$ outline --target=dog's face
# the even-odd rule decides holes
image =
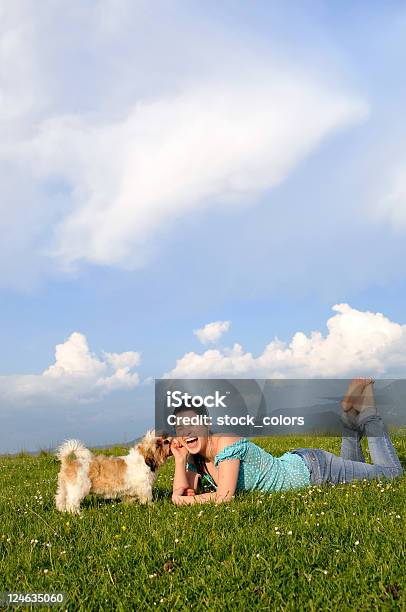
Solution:
[[[164,464],[172,453],[171,448],[171,444],[172,438],[166,435],[156,436],[154,431],[150,430],[144,437],[137,447],[139,452],[143,455],[145,462],[150,468],[153,471],[155,471]]]

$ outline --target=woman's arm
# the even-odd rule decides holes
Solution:
[[[172,500],[176,505],[180,505],[198,503],[206,503],[210,502],[221,503],[231,501],[235,493],[237,484],[240,466],[240,459],[227,459],[220,463],[218,471],[218,484],[216,492],[197,495],[188,497],[181,494],[174,494]]]
[[[199,476],[196,472],[187,471],[187,461],[188,453],[186,449],[175,440],[172,443],[172,451],[175,461],[175,471],[173,485],[173,496],[182,496],[187,489],[192,489],[196,491],[199,483]]]

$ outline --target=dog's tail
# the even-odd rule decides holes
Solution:
[[[75,439],[71,439],[64,442],[57,450],[56,455],[58,459],[62,462],[66,461],[70,457],[81,460],[85,461],[89,461],[93,456],[90,450],[87,449],[80,441]]]

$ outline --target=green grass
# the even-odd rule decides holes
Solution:
[[[173,466],[172,460],[160,471],[155,490],[155,501],[151,506],[127,505],[91,497],[84,501],[82,517],[58,513],[53,506],[58,464],[52,455],[42,452],[40,456],[0,457],[0,591],[64,591],[69,595],[68,610],[270,610],[406,610],[405,559],[405,527],[406,477],[388,483],[376,481],[346,485],[314,487],[292,492],[272,494],[240,494],[231,504],[176,507],[171,504],[170,495]],[[287,438],[261,439],[258,443],[277,455],[295,447],[312,446],[339,452],[339,441],[334,438]],[[404,465],[406,457],[406,437],[394,437],[394,442]]]

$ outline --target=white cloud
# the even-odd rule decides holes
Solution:
[[[246,351],[238,344],[222,350],[208,350],[203,353],[188,352],[177,361],[175,369],[163,376],[176,378],[235,377],[291,377],[327,377],[336,378],[357,375],[372,375],[386,377],[404,377],[406,372],[406,326],[391,321],[382,314],[356,310],[344,303],[332,307],[336,314],[327,320],[327,335],[315,330],[308,336],[301,332],[296,332],[289,343],[282,342],[276,338],[267,345],[262,353],[256,357],[251,353]]]
[[[261,74],[255,79],[233,81],[229,78],[220,83],[215,80],[185,88],[181,94],[151,102],[138,102],[123,120],[107,123],[91,122],[71,116],[60,117],[43,123],[36,137],[18,150],[19,156],[23,155],[42,179],[54,175],[67,182],[72,188],[72,208],[55,227],[52,254],[67,265],[80,261],[127,266],[138,265],[145,255],[145,242],[163,229],[173,229],[178,216],[221,204],[230,206],[241,200],[252,203],[257,195],[283,181],[295,165],[330,133],[365,117],[367,108],[362,101],[346,95],[327,92],[322,85],[305,78],[299,81],[275,71]]]
[[[90,352],[86,338],[83,334],[74,331],[65,342],[56,346],[55,351],[55,363],[47,368],[42,375],[55,378],[78,375],[93,377],[97,377],[105,371],[106,365]]]
[[[196,329],[193,333],[197,336],[199,340],[202,344],[215,343],[219,340],[222,335],[229,330],[230,326],[230,321],[217,321],[205,325],[203,328]]]
[[[132,368],[136,367],[140,362],[140,354],[132,351],[127,351],[119,354],[117,353],[111,353],[103,352],[106,359],[115,369]]]
[[[209,26],[187,21],[170,11],[175,28],[164,28],[165,18],[157,23],[143,3],[100,1],[94,8],[62,3],[63,8],[16,0],[5,4],[4,17],[0,25],[0,176],[2,187],[0,206],[8,212],[0,218],[0,237],[7,245],[2,282],[17,282],[14,277],[58,269],[69,269],[83,262],[130,267],[144,263],[153,237],[176,230],[176,219],[206,208],[239,203],[254,205],[259,195],[286,179],[295,166],[333,132],[363,120],[369,111],[364,100],[339,85],[334,90],[324,75],[313,75],[286,62],[275,63],[271,49],[256,48],[219,30],[211,39]],[[154,30],[153,44],[145,32]],[[167,48],[174,49],[169,63]],[[21,217],[30,219],[22,228]]]
[[[90,351],[86,337],[80,333],[74,331],[65,342],[56,346],[55,351],[55,362],[40,374],[26,375],[0,376],[0,395],[9,401],[16,400],[23,402],[51,401],[58,404],[70,402],[86,402],[98,399],[114,390],[131,389],[139,384],[138,374],[131,370],[140,363],[140,353],[129,351],[122,353],[104,353],[103,358],[99,358]]]

